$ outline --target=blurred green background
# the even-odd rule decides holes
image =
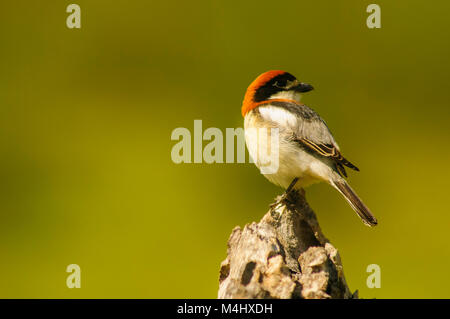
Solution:
[[[280,189],[266,181],[252,164],[174,164],[171,160],[171,130],[182,126],[192,130],[194,118],[203,120],[203,127],[243,127],[240,109],[245,89],[258,74],[271,69],[285,69],[316,88],[302,99],[325,118],[347,158],[360,167],[361,173],[351,173],[349,180],[380,221],[375,229],[366,228],[338,193],[325,184],[307,188],[308,201],[315,210],[325,234],[340,251],[348,284],[364,298],[449,298],[447,270],[450,266],[448,193],[450,66],[449,1],[376,1],[381,7],[382,29],[368,29],[366,7],[371,1],[176,1],[76,1],[81,7],[82,29],[66,28],[66,1],[22,1],[0,3],[0,119],[0,298],[216,298],[219,265],[226,255],[226,243],[233,227],[261,219]],[[81,266],[81,289],[67,289],[65,268],[72,262]],[[381,289],[368,289],[366,267],[373,263],[381,266]]]

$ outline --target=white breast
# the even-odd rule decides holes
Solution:
[[[320,181],[327,181],[330,174],[330,167],[327,163],[316,158],[288,139],[291,131],[289,128],[294,128],[298,125],[296,116],[281,108],[275,107],[269,105],[258,108],[261,118],[260,118],[251,111],[245,117],[245,121],[244,125],[246,134],[245,135],[247,147],[250,155],[254,161],[256,166],[261,170],[261,165],[257,158],[261,158],[260,154],[269,154],[271,151],[265,148],[271,143],[265,139],[271,136],[263,134],[258,134],[258,138],[255,138],[255,134],[248,134],[251,130],[263,128],[269,129],[270,122],[276,126],[286,128],[286,131],[280,130],[278,155],[278,169],[275,173],[267,174],[262,174],[271,182],[286,189],[296,176],[300,179],[297,184],[297,188],[304,187]]]
[[[276,123],[282,127],[287,127],[285,128],[294,127],[298,127],[298,120],[296,116],[290,112],[282,108],[269,105],[265,105],[267,106],[262,106],[258,108],[259,111],[264,120],[269,121]]]

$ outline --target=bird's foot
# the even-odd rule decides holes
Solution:
[[[286,192],[285,192],[281,195],[276,197],[275,202],[269,205],[270,207],[270,211],[273,212],[280,206],[281,206],[286,203],[285,202],[288,196]]]
[[[271,204],[270,206],[270,210],[272,213],[276,210],[275,209],[284,204],[284,205],[289,204],[295,204],[296,200],[297,200],[298,192],[294,188],[299,178],[294,178],[293,180],[286,190],[282,195],[277,197],[275,203]]]
[[[298,200],[299,195],[299,191],[294,189],[292,189],[288,191],[290,192],[285,192],[281,195],[276,197],[275,202],[269,205],[271,213],[275,212],[277,209],[284,205],[285,206],[295,206]],[[303,191],[302,188],[301,191]]]

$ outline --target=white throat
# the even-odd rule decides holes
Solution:
[[[272,95],[269,99],[287,99],[294,100],[300,103],[301,95],[300,93],[293,90],[290,91],[282,91]]]

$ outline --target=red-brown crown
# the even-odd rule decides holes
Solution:
[[[243,103],[241,111],[243,117],[251,110],[264,103],[268,103],[268,98],[271,101],[276,101],[273,99],[269,97],[281,90],[286,90],[278,84],[282,83],[286,84],[286,81],[297,81],[295,77],[289,73],[284,71],[278,70],[272,70],[264,73],[260,75],[251,83],[246,92]],[[297,103],[297,102],[293,100],[281,99],[275,99],[278,100],[288,102],[286,101]]]
[[[259,76],[251,83],[246,92],[241,110],[244,117],[251,110],[261,105],[276,102],[284,102],[300,104],[300,94],[313,90],[313,87],[309,84],[300,82],[291,74],[287,72],[279,70],[273,70],[264,73]],[[280,92],[281,93],[286,93],[282,99]]]
[[[272,70],[264,73],[258,76],[250,85],[247,89],[245,94],[243,103],[241,111],[242,111],[242,116],[244,116],[252,109],[256,107],[258,103],[254,99],[256,91],[265,84],[275,77],[282,74],[286,73],[285,71],[277,70]]]

